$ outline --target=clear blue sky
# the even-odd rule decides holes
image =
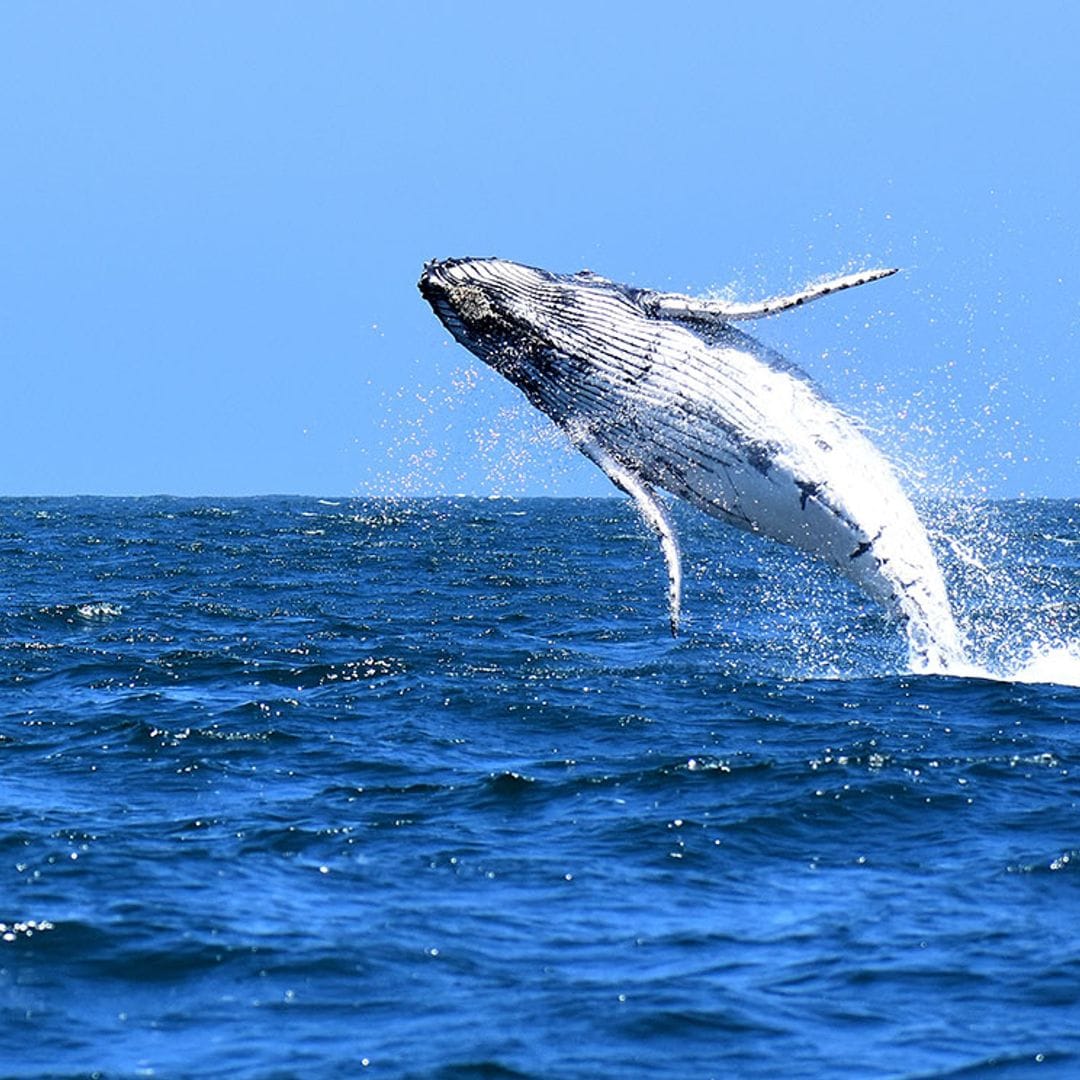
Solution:
[[[758,326],[922,477],[921,486],[1080,496],[1080,64],[1080,6],[1063,3],[864,4],[408,3],[51,4],[9,2],[0,6],[0,344],[4,418],[0,430],[0,494],[59,493],[607,493],[607,480],[552,441],[512,390],[450,343],[414,287],[423,261],[434,256],[494,254],[566,272],[587,266],[610,277],[668,288],[734,288],[747,297],[791,289],[823,274],[868,265],[902,265],[904,274]]]

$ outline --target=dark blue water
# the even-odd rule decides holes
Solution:
[[[934,515],[955,531],[946,569],[980,664],[1045,682],[908,675],[901,634],[844,582],[786,550],[689,514],[679,517],[688,574],[684,637],[667,637],[663,559],[622,501],[66,500],[0,500],[0,1076],[401,1077],[1080,1076],[1080,688],[1080,536],[1078,503],[997,504]]]

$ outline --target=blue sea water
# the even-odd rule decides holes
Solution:
[[[630,506],[621,500],[375,501],[286,498],[216,500],[0,499],[0,1075],[15,1077],[1007,1077],[1080,1076],[1080,503],[1044,501],[972,505],[931,515],[959,613],[985,677],[912,676],[898,629],[843,581],[793,552],[688,513],[679,515],[687,572],[684,635],[668,636],[662,558]]]

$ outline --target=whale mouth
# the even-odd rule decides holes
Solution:
[[[455,320],[456,313],[450,295],[450,283],[447,273],[451,260],[432,260],[426,263],[418,282],[418,290],[432,308],[437,316],[445,325],[449,326],[449,320]]]
[[[461,337],[461,331],[471,336],[506,329],[505,314],[498,303],[494,302],[490,287],[475,271],[478,260],[468,259],[430,260],[424,267],[418,283],[419,291],[446,327],[469,347],[469,341]]]
[[[418,282],[418,289],[444,327],[461,343],[472,350],[477,350],[479,324],[494,314],[483,290],[474,283],[466,265],[471,260],[459,259],[432,260],[425,264]]]
[[[443,273],[446,261],[433,259],[425,263],[418,284],[418,288],[425,300],[432,303],[435,298],[445,292],[446,286]]]
[[[469,264],[475,260],[456,258],[442,259],[433,259],[425,263],[418,284],[419,291],[444,322],[446,314],[459,314],[456,293],[463,287],[469,285],[475,276],[469,272]]]

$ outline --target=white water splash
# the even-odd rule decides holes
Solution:
[[[385,465],[375,473],[370,493],[401,498],[472,493],[501,497],[519,497],[538,487],[556,494],[562,481],[585,468],[565,436],[548,420],[517,397],[510,387],[480,365],[459,365],[430,384],[412,383],[381,399]]]
[[[1024,658],[1007,663],[1000,667],[988,667],[971,663],[950,666],[946,669],[912,665],[912,674],[925,675],[942,675],[954,678],[986,680],[996,682],[1080,687],[1080,640],[1057,644],[1039,644],[1031,647]]]
[[[1037,645],[1032,648],[1030,657],[1005,677],[1013,682],[1051,684],[1074,687],[1080,687],[1080,641],[1071,641],[1062,644],[1052,645]]]
[[[1026,658],[994,669],[975,664],[967,663],[941,668],[912,664],[912,674],[925,675],[942,675],[954,678],[987,680],[997,682],[1080,687],[1080,642],[1070,642],[1057,645],[1034,646]]]
[[[931,533],[946,576],[951,600],[966,640],[966,664],[941,674],[1019,683],[1080,686],[1080,611],[1075,598],[1075,560],[1063,553],[1074,541],[1076,507],[1064,502],[1043,501],[994,503],[978,500],[945,500],[927,509],[935,525]]]

